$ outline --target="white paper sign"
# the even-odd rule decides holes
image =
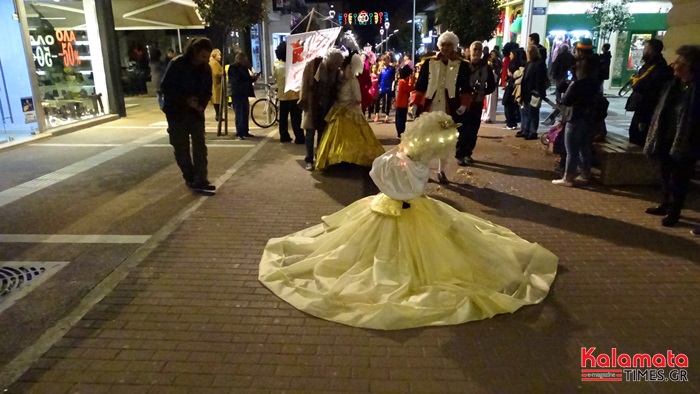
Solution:
[[[339,27],[291,35],[287,37],[287,49],[285,83],[284,92],[293,91],[299,91],[301,88],[303,71],[307,63],[311,60],[317,57],[323,57],[326,53],[334,44],[341,30]]]

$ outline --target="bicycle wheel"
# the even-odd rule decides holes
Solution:
[[[262,128],[269,128],[277,122],[278,116],[278,110],[275,104],[266,98],[262,98],[255,101],[252,106],[251,112],[251,116],[253,123]]]
[[[625,97],[632,89],[632,82],[631,80],[629,81],[623,85],[618,94],[621,97]]]

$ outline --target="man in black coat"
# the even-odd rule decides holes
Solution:
[[[215,186],[210,184],[207,177],[207,149],[205,143],[205,122],[204,112],[212,94],[212,76],[209,60],[213,47],[210,41],[205,38],[195,38],[189,44],[185,54],[175,57],[168,66],[160,86],[160,90],[163,95],[164,101],[163,108],[168,124],[168,131],[170,142],[174,149],[175,158],[187,185],[192,189],[206,191],[215,191]],[[193,151],[190,154],[190,137]]]
[[[569,46],[564,44],[560,48],[555,60],[552,65],[552,76],[556,84],[556,101],[558,104],[561,100],[561,96],[564,92],[560,88],[560,86],[565,86],[569,73],[572,69],[575,63],[574,55],[570,51]]]
[[[538,48],[542,62],[543,61],[544,63],[546,67],[547,55],[547,51],[545,47],[540,44],[540,37],[538,33],[533,33],[529,35],[529,45],[534,45]]]
[[[626,104],[626,110],[634,111],[629,130],[629,142],[641,146],[645,144],[649,126],[654,110],[657,104],[662,90],[666,83],[673,78],[673,73],[662,54],[663,48],[663,42],[657,39],[651,39],[644,44],[643,57],[644,65],[633,77],[633,90]]]
[[[411,104],[417,106],[417,113],[442,111],[452,116],[455,123],[462,123],[473,98],[473,89],[470,83],[470,74],[469,63],[459,57],[459,53],[455,51],[459,44],[459,38],[453,33],[448,31],[441,34],[437,41],[440,51],[436,56],[425,58],[422,63],[419,76],[416,82],[414,97]],[[444,173],[441,160],[438,165],[438,181],[442,184],[450,183]],[[460,135],[464,132],[461,126]]]

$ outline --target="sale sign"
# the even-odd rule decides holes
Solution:
[[[291,91],[299,91],[301,88],[303,71],[307,63],[317,57],[323,57],[326,53],[334,44],[340,32],[341,27],[291,35],[287,37],[287,50],[285,82],[284,92]]]

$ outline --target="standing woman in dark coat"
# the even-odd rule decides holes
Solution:
[[[667,227],[675,225],[679,220],[696,162],[700,157],[700,89],[698,89],[697,77],[700,73],[700,45],[683,45],[677,51],[677,58],[672,65],[675,78],[663,87],[659,100],[652,117],[644,150],[646,155],[659,160],[662,178],[662,201],[660,205],[647,209],[646,213],[654,215],[665,215],[660,224]],[[700,227],[692,231],[695,236],[700,236]]]
[[[506,84],[502,101],[504,108],[504,113],[506,121],[506,125],[505,128],[509,130],[515,130],[517,129],[519,114],[519,104],[516,100],[515,87],[515,83],[516,79],[514,75],[520,68],[526,66],[521,60],[522,56],[521,53],[522,49],[516,46],[510,46],[508,56],[509,61],[508,64]]]
[[[236,54],[234,63],[229,67],[228,74],[231,96],[235,114],[235,121],[237,138],[242,140],[248,137],[253,137],[249,132],[249,104],[248,97],[255,97],[253,84],[261,74],[252,74],[248,56],[241,52]]]
[[[547,70],[543,60],[541,58],[540,51],[537,46],[531,45],[527,50],[527,62],[522,82],[521,101],[520,100],[522,129],[516,136],[531,140],[538,139],[537,133],[539,122],[539,116],[541,103],[537,106],[532,106],[531,102],[533,96],[541,98],[545,96],[547,85]]]

